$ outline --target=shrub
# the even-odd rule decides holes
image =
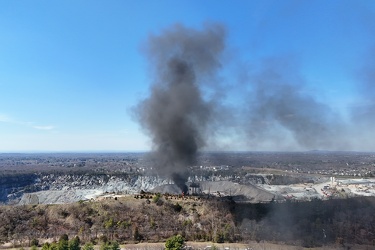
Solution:
[[[87,243],[83,246],[82,250],[94,250],[94,247],[92,243],[89,242]]]
[[[80,240],[78,236],[74,237],[70,242],[69,240],[69,250],[81,250],[80,245]]]
[[[117,241],[113,241],[115,242],[112,242],[111,246],[111,250],[120,250],[120,247],[118,242]]]
[[[183,248],[184,242],[185,241],[183,237],[180,235],[176,235],[167,239],[165,246],[167,250],[179,250]]]
[[[181,212],[182,208],[182,207],[179,203],[175,203],[177,204],[173,205],[173,208],[175,212]]]
[[[38,246],[39,244],[39,243],[38,239],[35,239],[35,238],[31,240],[30,245],[31,246]]]
[[[100,250],[110,250],[110,246],[108,242],[103,242],[100,246]]]
[[[159,194],[158,192],[153,198],[153,202],[156,203],[158,202],[161,196],[160,192]]]
[[[133,230],[133,239],[137,241],[139,241],[143,239],[143,236],[141,235],[139,231],[138,226],[135,226]]]
[[[57,245],[57,249],[60,250],[69,250],[69,245],[68,236],[67,234],[63,234],[63,236],[62,234]]]
[[[42,250],[50,250],[51,244],[47,242],[42,245]]]
[[[100,246],[100,250],[120,250],[120,246],[119,246],[118,242],[114,241],[115,242],[110,242],[102,243]]]
[[[64,241],[62,240],[67,241],[69,240],[69,238],[67,234],[66,234],[64,234],[60,236],[59,241]]]

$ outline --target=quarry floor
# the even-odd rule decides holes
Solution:
[[[287,185],[269,185],[263,184],[256,185],[259,187],[274,194],[281,195],[286,199],[297,200],[310,200],[314,198],[321,199],[328,199],[332,196],[343,198],[358,196],[375,196],[375,178],[366,178],[368,179],[359,178],[353,179],[348,178],[344,179],[334,179],[334,181],[331,181],[319,183],[307,183]]]

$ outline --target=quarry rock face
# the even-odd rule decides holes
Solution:
[[[6,202],[9,200],[17,199],[18,198],[26,191],[36,191],[35,187],[34,189],[34,184],[37,183],[38,179],[36,175],[32,174],[21,174],[19,175],[9,176],[5,178],[0,178],[0,202]]]
[[[129,194],[138,193],[142,190],[149,191],[159,185],[167,184],[168,180],[162,179],[156,176],[128,175],[109,175],[103,174],[97,175],[93,174],[89,175],[71,174],[51,174],[41,175],[34,174],[25,176],[21,175],[13,177],[0,179],[0,202],[5,203],[18,204],[16,203],[27,204],[50,203],[61,203],[74,202],[80,200],[84,200],[92,198],[104,193],[120,193]]]
[[[170,180],[153,175],[127,174],[118,174],[116,175],[104,174],[32,174],[27,176],[20,175],[16,177],[5,178],[1,180],[0,184],[1,188],[0,199],[1,203],[18,204],[54,204],[76,202],[80,200],[88,200],[107,193],[124,194],[136,194],[142,191],[159,193],[181,194],[182,190]],[[269,201],[273,199],[274,195],[256,187],[250,184],[242,185],[217,177],[209,176],[197,178],[195,175],[194,179],[201,180],[196,182],[200,187],[201,191],[206,194],[210,193],[216,196],[225,195],[229,195],[252,202],[265,201]]]

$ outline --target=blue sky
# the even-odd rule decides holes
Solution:
[[[369,57],[375,46],[374,37],[375,1],[175,1],[36,1],[0,1],[0,152],[49,151],[126,151],[149,150],[151,144],[131,115],[130,109],[148,95],[151,81],[146,58],[142,52],[142,47],[150,34],[157,34],[175,23],[198,29],[206,22],[219,22],[227,28],[226,49],[225,55],[228,61],[228,69],[224,70],[223,77],[229,85],[241,78],[237,76],[243,68],[256,69],[263,59],[273,57],[290,58],[297,64],[298,74],[304,81],[304,90],[336,110],[345,118],[350,108],[372,102],[370,93],[365,100],[358,87],[361,69],[368,67]],[[257,150],[254,146],[240,144],[232,149]],[[273,144],[268,150],[285,150],[290,148]],[[228,95],[228,100],[236,100],[237,91],[233,89]],[[365,147],[347,149],[375,150],[375,145]],[[228,135],[222,141],[229,141]]]

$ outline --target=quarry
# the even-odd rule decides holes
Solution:
[[[340,179],[335,182],[330,181],[318,183],[303,183],[286,185],[252,184],[243,185],[230,181],[222,180],[195,182],[199,187],[200,191],[193,194],[196,195],[208,195],[214,197],[233,197],[235,201],[240,202],[260,203],[273,202],[300,201],[310,201],[313,199],[318,199],[325,200],[335,198],[346,198],[362,196],[375,196],[375,177],[368,179]],[[48,190],[39,191],[28,193],[23,193],[17,204],[62,204],[114,196],[124,196],[138,194],[142,192],[161,193],[165,193],[177,195],[182,193],[175,184],[165,184],[169,181],[155,178],[139,178],[133,183],[125,183],[123,179],[111,177],[107,183],[103,182],[99,185],[91,185],[84,181],[81,182],[69,183],[67,176],[61,176],[60,181],[66,181],[64,185],[53,186]],[[10,198],[17,194],[11,194],[7,196]]]
[[[226,156],[225,160],[213,153],[200,156],[199,165],[190,167],[190,173],[186,180],[187,191],[184,195],[197,195],[217,197],[231,197],[237,202],[261,203],[274,202],[323,200],[332,199],[342,199],[361,196],[375,196],[374,159],[373,154],[352,154],[352,175],[343,175],[348,172],[348,164],[336,160],[341,153],[318,154],[314,153],[310,154],[282,153],[274,153],[220,154]],[[99,198],[110,194],[123,196],[138,194],[142,192],[165,193],[178,195],[183,193],[180,187],[175,184],[172,179],[155,172],[145,154],[129,154],[123,154],[54,155],[3,155],[0,161],[2,170],[0,201],[5,204],[62,204]],[[311,157],[315,157],[316,163],[311,164]],[[306,164],[295,164],[304,159]],[[257,161],[262,162],[261,166]]]

